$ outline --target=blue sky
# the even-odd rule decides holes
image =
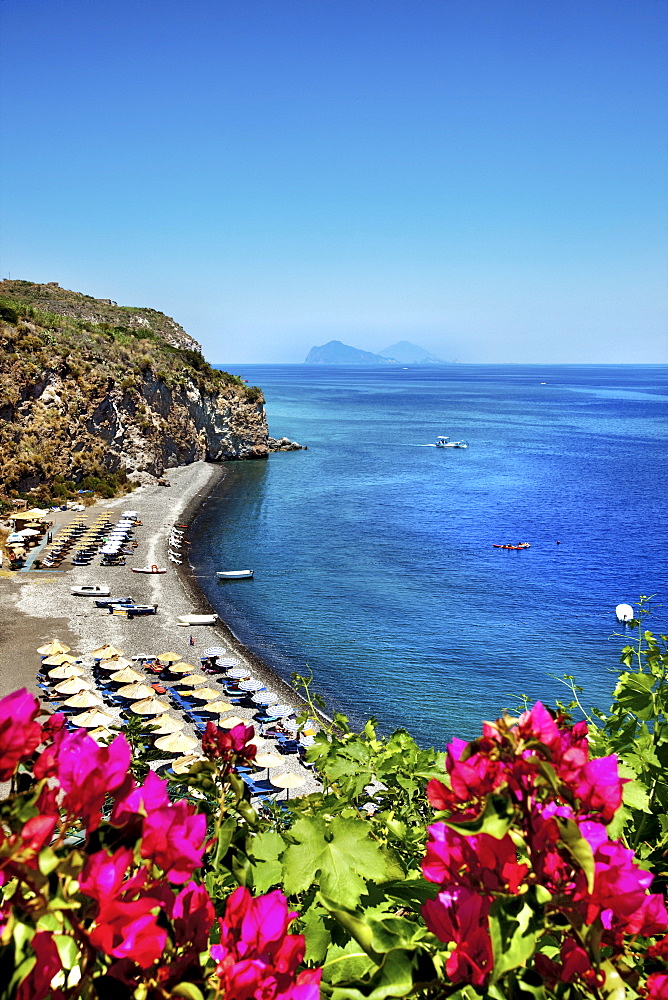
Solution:
[[[334,338],[371,351],[407,338],[443,357],[468,362],[668,362],[666,318],[667,225],[668,5],[661,0],[192,0],[0,0],[2,275],[50,282],[129,305],[148,305],[172,315],[202,343],[207,357],[217,363],[300,362],[311,346]]]

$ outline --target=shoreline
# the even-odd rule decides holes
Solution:
[[[195,579],[186,554],[180,567],[167,560],[170,527],[175,523],[190,523],[225,476],[225,464],[199,462],[167,470],[171,488],[154,485],[140,487],[131,493],[88,507],[84,516],[89,524],[100,513],[109,513],[115,520],[123,509],[136,509],[142,522],[134,531],[139,544],[124,566],[88,566],[51,570],[5,571],[0,574],[0,653],[3,665],[0,674],[0,698],[22,686],[40,695],[36,682],[40,658],[36,648],[57,637],[83,658],[88,680],[94,683],[87,654],[107,641],[124,650],[126,656],[157,655],[171,649],[199,672],[201,651],[216,644],[225,647],[286,704],[299,713],[309,708],[304,699],[252,652],[248,650],[220,618],[214,625],[179,627],[178,616],[185,613],[215,613]],[[70,585],[94,583],[110,586],[112,597],[132,596],[141,603],[158,604],[158,614],[129,620],[96,607],[93,599],[71,596]],[[306,770],[294,755],[284,757],[285,770],[295,770],[306,779],[303,794],[318,787],[312,772]],[[169,568],[165,575],[134,574],[130,567],[156,564]],[[248,707],[236,705],[233,710],[260,734],[260,728]],[[264,749],[276,749],[271,737],[259,737]],[[192,727],[187,724],[183,732],[193,736]],[[169,715],[180,714],[170,705]],[[46,702],[57,711],[57,702]]]

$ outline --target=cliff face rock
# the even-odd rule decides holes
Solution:
[[[141,324],[129,324],[126,312],[109,303],[104,320],[90,320],[88,297],[83,296],[81,315],[47,311],[30,303],[47,299],[38,291],[51,286],[30,286],[32,294],[26,301],[6,285],[27,284],[0,282],[0,481],[5,490],[23,490],[68,481],[88,487],[91,476],[116,487],[125,477],[135,482],[152,481],[167,468],[199,460],[220,461],[266,457],[270,451],[262,391],[225,372],[214,370],[204,361],[194,341],[171,320],[159,313],[161,328],[173,324],[170,340]],[[133,310],[133,315],[149,313],[153,310]],[[74,309],[72,297],[67,299],[67,309]]]

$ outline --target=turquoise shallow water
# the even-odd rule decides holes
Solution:
[[[270,433],[307,443],[309,451],[273,454],[267,462],[230,462],[223,482],[194,522],[191,558],[201,586],[237,635],[284,677],[309,665],[330,708],[340,708],[357,723],[374,714],[385,731],[405,725],[421,743],[442,746],[449,737],[475,735],[480,721],[515,706],[520,695],[550,700],[567,692],[552,675],[576,674],[588,703],[607,706],[621,645],[613,607],[643,594],[657,594],[656,604],[667,603],[668,556],[664,540],[668,497],[665,420],[668,397],[668,368],[651,366],[458,366],[430,369],[349,369],[302,366],[235,366],[231,369],[265,390]],[[216,583],[215,569],[254,568],[254,581]],[[468,450],[430,448],[439,433],[470,441]],[[493,543],[526,541],[532,548],[519,552],[493,549]],[[666,607],[657,609],[652,626],[666,632]]]

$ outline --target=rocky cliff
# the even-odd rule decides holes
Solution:
[[[49,285],[17,281],[0,281],[0,485],[5,494],[40,487],[53,493],[62,482],[114,491],[126,478],[137,483],[159,477],[166,468],[202,459],[217,461],[265,457],[270,452],[262,392],[229,374],[209,367],[196,344],[174,320],[154,310],[128,308]]]

